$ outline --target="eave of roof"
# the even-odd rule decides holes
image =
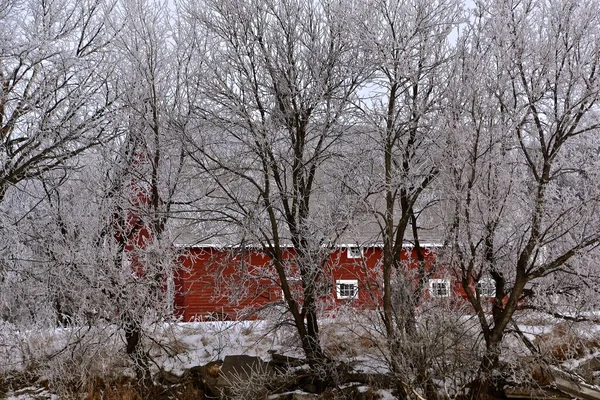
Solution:
[[[207,243],[189,244],[175,243],[174,246],[181,249],[190,248],[203,248],[224,249],[247,248],[262,248],[264,245],[224,245]],[[353,243],[355,244],[336,244],[331,246],[323,245],[320,247],[325,248],[331,247],[336,248],[346,248],[359,247],[364,249],[367,248],[383,248],[383,243],[375,243],[359,244]],[[419,244],[421,248],[439,248],[443,247],[443,244],[438,242],[424,242]],[[404,248],[410,248],[415,247],[414,242],[406,242],[401,246]],[[282,248],[293,248],[293,244],[284,244],[279,246]]]

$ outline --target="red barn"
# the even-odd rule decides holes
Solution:
[[[212,245],[184,246],[178,261],[179,265],[173,278],[174,313],[184,321],[201,320],[260,318],[260,310],[283,303],[283,297],[278,276],[268,255],[256,247],[220,247]],[[353,307],[374,309],[381,304],[383,288],[381,276],[382,270],[383,248],[377,245],[360,246],[354,245],[340,245],[329,249],[318,283],[321,303],[325,309],[334,311],[337,307],[349,305]],[[425,278],[423,296],[429,298],[447,298],[451,301],[465,299],[464,291],[449,269],[436,263],[436,252],[442,246],[434,244],[421,245],[424,261],[425,276],[419,276],[418,270],[424,267],[418,262],[417,251],[408,243],[399,254],[404,277],[416,287],[421,277]],[[122,243],[128,261],[136,274],[144,275],[144,264],[138,259],[137,250],[145,248],[152,238],[152,234],[138,214],[140,209],[150,205],[148,190],[132,179],[132,210],[123,210],[115,227],[115,238]],[[302,301],[301,279],[294,276],[295,249],[287,247],[283,255],[289,260],[290,268],[287,278],[297,301]],[[357,230],[367,237],[377,237],[378,231],[368,224]],[[493,288],[482,284],[483,280],[479,285],[480,295],[487,297],[493,297]]]
[[[198,320],[259,318],[259,311],[282,302],[283,298],[277,275],[269,257],[259,249],[218,248],[213,246],[188,247],[180,258],[182,268],[175,278],[175,313],[185,321]],[[374,309],[381,301],[381,270],[382,248],[378,246],[359,247],[349,246],[340,246],[331,250],[326,265],[319,281],[322,305],[331,311],[342,305]],[[426,296],[444,298],[462,298],[460,283],[452,278],[450,271],[439,266],[432,270],[438,245],[423,246],[426,268],[429,272],[427,279]],[[400,254],[405,275],[413,275],[412,279],[416,279],[418,266],[417,255],[412,246],[406,246]],[[294,248],[289,247],[285,254],[292,266],[295,253]],[[299,277],[295,280],[292,267],[289,282],[298,282],[297,295],[301,294]]]

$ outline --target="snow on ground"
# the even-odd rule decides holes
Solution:
[[[279,327],[275,331],[268,321],[248,321],[228,322],[204,322],[168,324],[155,333],[159,341],[172,350],[170,355],[156,346],[153,356],[163,370],[179,375],[193,366],[204,365],[211,361],[222,360],[225,356],[242,354],[261,357],[267,362],[270,358],[270,352],[293,357],[304,357],[293,327]],[[357,345],[358,334],[347,329],[344,320],[324,320],[322,324],[322,334],[325,348],[336,353],[336,357],[352,363],[358,369],[365,372],[381,371],[385,367],[373,348],[360,350],[360,345]]]
[[[225,356],[243,354],[253,356],[265,357],[271,352],[282,352],[285,344],[294,335],[292,331],[285,332],[270,333],[266,321],[247,321],[233,322],[225,321],[223,322],[207,322],[181,323],[164,326],[162,331],[157,333],[161,342],[173,348],[178,350],[177,354],[168,355],[156,348],[157,361],[163,369],[177,375],[182,374],[184,370],[216,360],[222,360]],[[292,355],[301,355],[292,348],[294,354],[285,354]]]
[[[4,400],[59,400],[58,396],[49,393],[46,389],[42,388],[31,387],[27,387],[13,392],[8,393]]]
[[[146,328],[147,337],[145,345],[149,350],[154,362],[163,370],[178,374],[191,367],[222,359],[226,356],[243,354],[268,359],[271,352],[294,357],[303,357],[295,329],[290,326],[280,326],[275,329],[272,323],[262,320],[257,321],[239,321],[172,323],[157,324]],[[16,330],[5,330],[0,347],[0,372],[18,371],[56,359],[77,358],[77,362],[93,364],[94,368],[108,371],[124,354],[125,343],[122,332],[111,326],[91,328],[83,327],[48,329],[40,329],[24,332]],[[322,321],[322,336],[325,344],[341,358],[355,362],[361,359],[368,364],[375,355],[357,351],[357,340],[359,333],[346,328],[352,324],[342,319]]]
[[[211,361],[222,360],[229,355],[246,355],[262,357],[267,362],[271,353],[303,358],[294,327],[288,326],[279,326],[275,330],[272,321],[260,321],[167,323],[157,324],[146,327],[147,336],[145,344],[153,361],[151,367],[156,374],[161,370],[180,376],[191,367],[205,365]],[[84,379],[88,376],[114,376],[115,370],[122,374],[127,363],[123,334],[113,326],[91,328],[83,327],[32,330],[27,332],[5,329],[3,335],[3,344],[0,348],[0,373],[24,371],[35,366],[41,367],[36,373],[41,374],[40,379],[51,381],[53,377],[71,377]],[[385,366],[377,356],[373,348],[360,349],[357,332],[349,329],[356,321],[339,318],[322,321],[322,334],[324,345],[340,359],[352,363],[358,370],[371,372],[385,370]],[[6,395],[6,400],[58,400],[56,396],[41,388],[30,387]]]
[[[276,330],[272,321],[260,321],[167,323],[155,324],[146,327],[147,336],[145,344],[153,361],[153,373],[163,371],[180,376],[191,367],[205,365],[211,361],[222,360],[229,355],[246,355],[262,357],[267,362],[271,353],[297,357],[303,357],[294,328],[290,326],[278,326]],[[41,379],[52,380],[52,375],[69,374],[85,376],[114,376],[115,371],[122,374],[128,363],[124,350],[125,344],[122,332],[111,326],[88,328],[81,327],[46,330],[35,329],[25,332],[4,326],[0,331],[0,373],[11,371],[21,371],[36,365],[43,365]],[[349,364],[357,371],[379,373],[386,372],[387,368],[374,342],[367,330],[367,321],[360,321],[352,317],[324,319],[321,323],[321,333],[326,351]],[[538,338],[551,332],[561,322],[554,320],[531,318],[517,321],[519,328],[530,341],[534,342]],[[59,399],[44,389],[31,387],[6,395],[8,400],[56,400]],[[516,335],[507,335],[505,345],[511,348],[516,355],[528,354],[527,350]],[[600,325],[584,326],[581,333],[590,337],[599,335]],[[600,356],[595,353],[584,359],[570,361],[569,369],[573,369],[588,358]],[[464,324],[473,324],[472,317],[465,316]],[[393,398],[388,392],[382,391],[383,399]]]
[[[396,400],[397,398],[397,397],[391,394],[393,393],[389,390],[379,389],[376,393],[380,395],[380,400]]]

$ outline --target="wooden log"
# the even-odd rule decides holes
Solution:
[[[559,390],[563,392],[583,400],[600,400],[600,390],[594,387],[584,384],[571,381],[562,377],[555,377],[554,382],[554,386]]]
[[[521,399],[558,400],[572,400],[572,397],[565,394],[557,390],[553,389],[543,389],[521,388],[506,388],[505,393],[506,397],[510,399]]]

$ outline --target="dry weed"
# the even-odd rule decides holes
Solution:
[[[207,366],[207,374],[213,377],[218,377],[221,371],[221,363],[212,363]]]
[[[541,351],[542,355],[549,357],[553,360],[560,362],[583,357],[586,353],[586,349],[592,344],[588,339],[582,337],[569,325],[565,323],[561,323],[556,325],[550,332],[539,335],[536,339],[534,343],[538,346]]]
[[[139,390],[131,379],[127,378],[121,378],[107,382],[100,378],[96,378],[87,384],[84,400],[143,400],[143,397]]]
[[[348,332],[344,334],[330,334],[327,338],[325,345],[325,350],[328,355],[334,358],[342,356],[351,357],[357,357],[359,349],[357,347],[357,337],[353,334]]]
[[[362,349],[373,349],[378,348],[379,345],[377,343],[375,338],[370,335],[366,334],[362,334],[364,335],[360,335],[357,342]]]
[[[202,336],[200,340],[203,346],[206,347],[214,341],[213,338],[212,338],[208,336]]]

